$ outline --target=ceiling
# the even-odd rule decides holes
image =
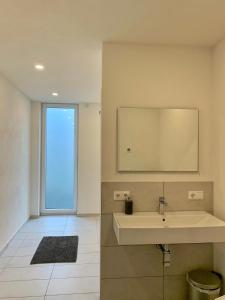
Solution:
[[[225,37],[225,0],[0,0],[0,71],[31,99],[47,102],[100,102],[101,86],[101,54],[103,41],[118,42],[126,42],[152,44],[173,44],[211,46]],[[34,63],[41,63],[45,65],[45,69],[42,73],[34,70]],[[60,95],[56,98],[51,95],[55,90]]]

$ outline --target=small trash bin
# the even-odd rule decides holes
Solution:
[[[220,292],[221,285],[221,281],[220,277],[216,274],[210,271],[202,270],[194,270],[187,273],[187,281],[189,285],[189,295],[188,300],[214,300],[219,296]]]

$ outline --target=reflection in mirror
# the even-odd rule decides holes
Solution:
[[[118,108],[118,171],[189,171],[193,172],[198,171],[198,109],[186,109],[134,108]]]

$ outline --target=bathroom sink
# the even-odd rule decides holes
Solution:
[[[168,244],[191,243],[225,242],[225,222],[206,212],[202,211],[179,211],[175,212],[168,212],[163,216],[156,212],[139,212],[132,215],[126,215],[123,213],[113,213],[113,226],[119,245],[130,245],[153,244]]]

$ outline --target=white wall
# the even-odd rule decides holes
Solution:
[[[214,147],[213,152],[213,164],[214,186],[214,211],[215,215],[225,220],[225,39],[215,47],[213,51],[213,74],[214,92],[212,104],[213,118],[213,129],[212,133],[213,139],[212,143]],[[214,244],[214,264],[215,270],[220,272],[225,278],[225,244]]]
[[[78,121],[78,186],[77,209],[77,214],[95,214],[100,213],[100,113],[99,115],[100,108],[100,104],[79,104]],[[32,138],[31,142],[32,146],[31,184],[31,215],[36,216],[40,215],[40,200],[41,196],[40,189],[41,172],[40,168],[41,164],[40,146],[41,140],[41,102],[32,102]]]
[[[96,214],[100,213],[100,184],[101,180],[100,169],[100,148],[101,150],[100,137],[101,133],[100,126],[101,123],[100,118],[100,104],[79,104],[79,124],[78,159],[78,195],[77,214]]]
[[[211,90],[211,53],[209,48],[187,47],[147,46],[127,44],[118,44],[106,43],[103,47],[103,70],[102,101],[102,181],[109,181],[198,181],[211,180],[211,108],[210,104]],[[118,173],[116,169],[116,152],[117,148],[116,143],[116,111],[119,106],[148,107],[158,107],[199,108],[200,112],[200,173],[160,173]]]
[[[0,75],[0,161],[0,252],[7,243],[13,236],[20,227],[29,217],[29,179],[30,157],[30,101],[14,87],[4,78]]]

